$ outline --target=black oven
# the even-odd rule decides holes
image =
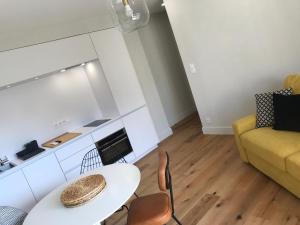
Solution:
[[[99,141],[95,143],[99,153],[103,165],[107,165],[112,164],[122,159],[133,151],[132,147],[125,129],[122,129]]]

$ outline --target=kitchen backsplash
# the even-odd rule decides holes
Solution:
[[[60,72],[48,77],[30,82],[16,87],[12,87],[5,90],[0,91],[0,100],[1,104],[0,119],[0,155],[6,155],[13,159],[15,154],[22,149],[23,144],[35,139],[41,144],[45,141],[69,130],[75,129],[95,119],[103,117],[102,112],[96,99],[87,76],[85,68],[81,67],[77,67],[62,73]]]

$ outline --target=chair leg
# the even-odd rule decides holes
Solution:
[[[115,212],[116,213],[123,211],[125,209],[126,209],[128,213],[129,209],[126,205],[123,205],[120,209]],[[100,225],[106,225],[106,221],[105,220],[101,222]]]
[[[120,212],[124,210],[124,207],[128,212],[129,210],[129,208],[125,205],[123,205],[120,209],[116,211],[116,213]]]
[[[174,213],[172,216],[172,217],[176,222],[178,225],[182,225],[182,224],[175,215]]]

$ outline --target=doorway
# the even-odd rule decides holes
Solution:
[[[174,125],[190,115],[196,111],[195,105],[184,68],[177,46],[169,20],[166,12],[159,12],[151,15],[150,23],[145,27],[139,30],[138,32],[153,75],[154,80],[158,90],[162,104],[170,126]]]

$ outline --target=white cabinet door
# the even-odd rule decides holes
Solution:
[[[82,166],[78,166],[78,167],[72,170],[65,174],[65,175],[67,179],[67,181],[73,180],[74,179],[78,177],[79,175],[80,177],[81,167]]]
[[[24,168],[23,169],[26,178],[32,190],[35,197],[38,201],[40,200],[46,195],[54,189],[65,182],[66,181],[65,177],[57,160],[54,154],[51,154],[51,155],[43,158]]]
[[[29,212],[36,203],[35,199],[27,182],[21,170],[17,172],[0,179],[0,206],[9,206],[21,209],[25,211]]]
[[[82,161],[85,155],[90,151],[96,148],[96,146],[94,145],[92,145],[80,151],[68,158],[60,162],[61,167],[63,171],[65,174],[73,170],[74,168],[81,167]]]
[[[55,153],[59,161],[62,161],[70,157],[83,149],[84,149],[94,144],[92,137],[93,136],[88,135],[86,136],[81,138],[75,141],[60,149]]]
[[[131,153],[125,156],[124,159],[125,159],[127,163],[134,163],[136,159],[136,157],[134,153],[135,152],[131,152]]]
[[[153,148],[157,145],[159,141],[158,140],[157,134],[155,129],[149,112],[147,107],[144,107],[128,115],[123,118],[123,122],[129,138],[133,148],[134,152],[137,157],[143,156],[148,151]]]
[[[80,35],[78,36],[49,42],[41,44],[9,51],[1,52],[0,55],[0,71],[1,77],[0,82],[0,86],[4,86],[10,84],[30,79],[36,76],[44,75],[45,74],[78,64],[96,59],[97,55],[93,47],[93,45],[88,35]]]
[[[118,108],[121,115],[124,115],[129,112],[145,104],[144,96],[139,82],[136,73],[123,37],[119,31],[115,29],[110,29],[102,31],[97,32],[90,34],[93,42],[101,64],[115,100]]]

